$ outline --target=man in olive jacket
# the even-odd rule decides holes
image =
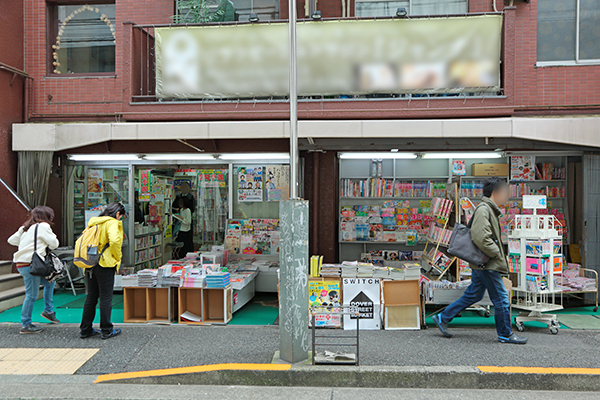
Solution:
[[[448,324],[456,315],[481,300],[487,290],[494,306],[495,322],[499,341],[503,343],[525,344],[528,339],[515,335],[511,329],[510,302],[509,296],[503,282],[502,276],[508,274],[508,267],[501,236],[499,217],[501,213],[498,206],[506,203],[509,198],[509,189],[506,181],[498,178],[489,178],[484,182],[482,203],[476,209],[471,227],[471,237],[475,245],[491,259],[482,267],[471,264],[472,274],[471,284],[460,299],[451,304],[441,313],[433,317],[434,321],[443,334],[449,338],[453,336],[448,332]]]

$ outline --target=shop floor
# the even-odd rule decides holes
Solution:
[[[85,294],[79,294],[75,296],[70,292],[55,291],[54,296],[54,306],[57,318],[63,323],[81,323],[83,303],[85,299]],[[0,323],[20,323],[21,306],[17,306],[0,313]],[[40,316],[44,309],[44,303],[43,299],[39,299],[34,303],[34,307],[32,315],[32,320],[34,324],[39,323],[47,323],[48,321]],[[121,302],[120,308],[113,307],[111,318],[113,323],[123,323],[124,318],[122,302],[122,295],[115,294],[114,299]],[[72,307],[64,308],[69,304],[75,302],[82,305],[78,308]],[[100,319],[99,313],[97,311],[94,323],[99,323]]]
[[[78,308],[82,309],[84,305],[86,298],[84,294],[79,295],[72,301],[62,305],[58,308],[64,308],[68,309],[73,308]],[[123,309],[124,306],[123,301],[123,294],[113,294],[113,300],[112,304],[114,309]],[[97,309],[99,306],[97,304]]]
[[[597,318],[591,315],[565,314],[558,314],[558,319],[561,324],[571,329],[584,330],[600,330],[600,319]]]
[[[233,314],[233,318],[229,325],[273,325],[279,314],[277,294],[258,293],[251,301],[235,313]]]

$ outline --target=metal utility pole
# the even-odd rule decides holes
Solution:
[[[280,358],[287,362],[294,363],[308,359],[309,340],[308,327],[308,248],[309,214],[308,201],[298,199],[298,186],[299,176],[298,163],[299,159],[298,144],[297,97],[296,0],[289,0],[289,46],[290,56],[289,85],[290,115],[290,200],[280,202],[280,227],[281,231],[280,274]]]

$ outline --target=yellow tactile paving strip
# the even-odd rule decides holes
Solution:
[[[84,364],[99,351],[99,349],[65,348],[0,348],[0,375],[15,375],[19,374],[32,375],[40,375],[73,374]]]

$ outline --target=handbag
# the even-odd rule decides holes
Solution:
[[[447,251],[450,255],[454,256],[482,268],[486,265],[490,258],[484,253],[473,243],[471,235],[471,228],[474,218],[474,214],[467,226],[456,222],[452,233]],[[489,214],[490,225],[491,223],[491,214]]]
[[[34,276],[38,276],[43,277],[49,276],[54,270],[53,260],[52,256],[53,254],[46,249],[46,255],[43,259],[37,252],[37,236],[39,224],[36,224],[35,228],[34,239],[34,250],[30,267],[29,273]]]

